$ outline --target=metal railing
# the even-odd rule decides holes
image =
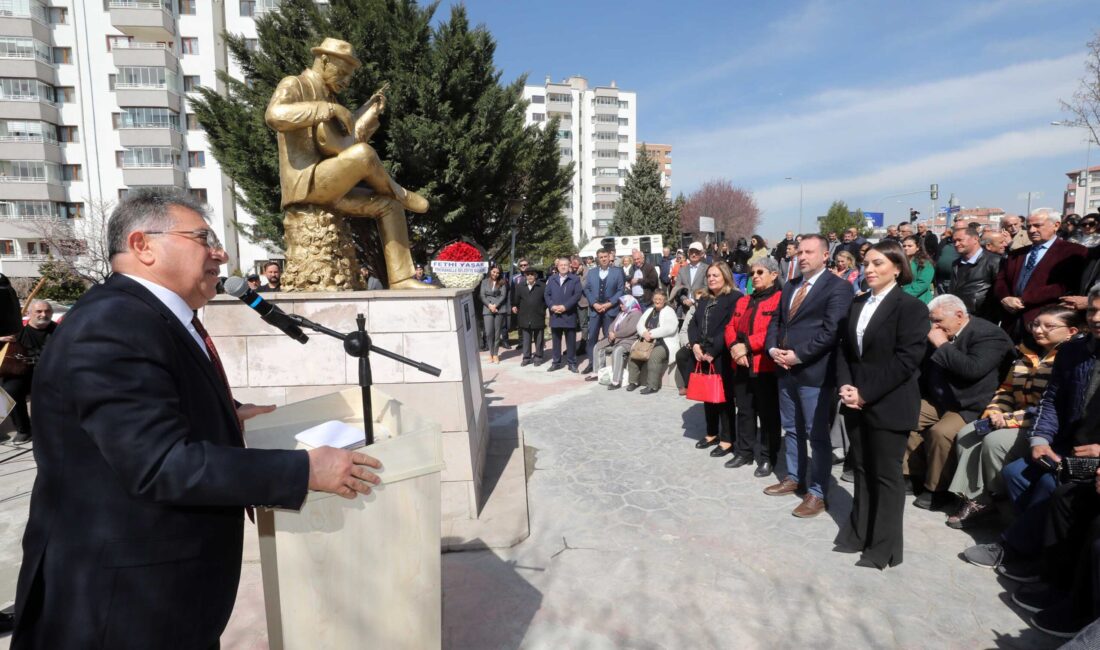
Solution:
[[[46,176],[0,176],[0,183],[43,183],[50,182]]]
[[[140,83],[116,82],[114,86],[115,90],[151,89],[162,90],[172,90],[167,83],[156,84]]]
[[[125,129],[141,130],[169,129],[176,132],[181,133],[183,132],[180,126],[172,123],[157,123],[135,124],[123,124],[119,123],[118,130],[127,130]]]
[[[176,162],[137,162],[122,160],[122,168],[125,169],[166,168],[180,168],[180,164]]]
[[[134,8],[141,9],[161,9],[169,12],[168,7],[162,2],[154,0],[110,0],[108,5],[111,10],[116,8],[123,9]]]
[[[0,135],[0,142],[13,142],[36,143],[43,143],[58,144],[58,140],[56,139],[49,138],[43,135]]]

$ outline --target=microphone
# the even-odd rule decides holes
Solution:
[[[247,286],[247,282],[241,277],[234,276],[225,280],[224,284],[225,292],[239,299],[260,314],[263,321],[270,325],[279,329],[285,334],[303,344],[307,342],[308,338],[292,318],[275,305],[266,301],[258,294]]]

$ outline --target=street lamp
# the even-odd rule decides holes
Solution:
[[[800,190],[799,224],[799,228],[798,230],[799,234],[803,234],[803,198],[804,194],[803,190],[804,188],[802,179],[795,177],[786,177],[785,180],[792,181],[798,181]]]

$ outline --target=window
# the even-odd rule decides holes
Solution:
[[[594,132],[594,138],[599,141],[617,141],[617,134],[609,132]]]
[[[57,102],[62,104],[69,103],[74,103],[76,100],[76,93],[74,87],[58,87],[55,92],[57,98]]]
[[[572,103],[572,95],[567,93],[549,93],[547,97],[549,102],[555,102]]]
[[[151,128],[171,128],[175,130],[180,130],[179,114],[166,108],[150,107],[123,107],[123,112],[119,115],[118,128],[146,129]]]
[[[614,210],[617,204],[613,202],[593,202],[593,210]]]
[[[44,63],[52,63],[50,46],[34,38],[9,36],[0,36],[0,58],[17,59],[36,59]]]
[[[54,64],[72,64],[72,47],[54,47],[52,50],[52,60]]]
[[[199,54],[199,45],[198,38],[192,37],[181,37],[181,53],[186,55],[189,54]]]
[[[78,164],[63,164],[61,167],[61,172],[62,180],[70,182],[75,181],[82,181],[82,167]]]
[[[60,171],[57,163],[42,161],[14,160],[0,160],[0,182],[13,183],[21,183],[25,182],[36,183],[58,183],[60,179]]]
[[[618,142],[623,143],[628,143],[629,139],[628,135],[623,134],[619,134],[618,136],[617,134]]]
[[[259,47],[258,39],[252,38],[246,38],[245,43],[246,49],[250,52],[254,52],[258,51]]]
[[[125,165],[124,164],[125,152],[121,150],[116,150],[115,157],[116,167],[121,168]]]
[[[11,240],[0,240],[0,256],[8,257],[16,255],[15,254],[14,242]]]
[[[186,127],[188,131],[202,130],[202,127],[194,113],[186,113]]]
[[[107,35],[106,38],[107,51],[109,52],[116,48],[127,48],[132,42],[132,37],[119,35]]]
[[[245,17],[252,17],[255,13],[256,4],[255,0],[240,0],[239,4],[240,16]]]
[[[619,160],[629,160],[629,154],[626,152],[618,152],[618,156]]]
[[[0,3],[0,17],[10,17],[33,18],[43,22],[47,21],[47,13],[44,0],[2,0]]]
[[[115,112],[111,113],[112,126],[113,130],[118,130],[120,125],[121,113]]]
[[[571,130],[558,130],[558,139],[571,139]]]
[[[531,104],[545,104],[545,95],[535,95],[531,97]]]
[[[38,254],[38,247],[37,242],[26,242],[25,245],[26,253],[33,256]]]
[[[196,75],[185,75],[183,78],[183,88],[184,92],[194,92],[201,85],[200,76]]]
[[[114,89],[160,89],[177,90],[177,78],[175,73],[164,67],[148,66],[123,66],[118,68]]]
[[[617,158],[619,153],[615,150],[600,149],[596,151],[596,158]]]
[[[567,147],[563,147],[561,148],[560,149],[560,156],[563,157],[571,157],[572,153],[572,152],[571,148]]]
[[[628,109],[629,107],[629,102],[625,100],[619,100],[618,103],[618,108],[623,109]]]
[[[120,188],[118,191],[118,197],[120,201],[125,199],[127,195],[128,191],[128,190],[124,188]]]
[[[191,188],[189,192],[193,198],[203,203],[207,203],[207,190],[203,188]]]
[[[67,202],[59,204],[59,217],[66,219],[82,218],[84,205],[82,202]]]
[[[188,165],[192,168],[205,168],[205,151],[190,151],[188,154]]]
[[[54,218],[55,212],[54,204],[48,201],[35,201],[13,200],[11,201],[0,201],[0,218],[37,220]]]
[[[618,118],[618,122],[619,126],[628,126],[629,124],[629,118]]]
[[[153,167],[157,168],[178,167],[180,163],[180,153],[168,147],[132,147],[116,153],[116,161],[122,168],[148,168]]]
[[[545,114],[541,113],[533,113],[532,116],[532,121],[535,122],[541,122],[545,120]]]
[[[0,78],[0,99],[11,101],[39,101],[54,103],[56,97],[54,88],[36,79],[24,78]]]
[[[616,97],[599,96],[594,99],[594,103],[597,105],[614,106],[618,106],[618,101]]]
[[[46,142],[54,144],[58,143],[57,127],[51,123],[35,120],[0,120],[0,142],[35,142],[39,143]]]
[[[115,91],[117,83],[117,74],[108,74],[108,83],[109,91]]]
[[[618,119],[615,115],[605,114],[600,114],[592,116],[595,123],[614,124],[618,123]]]
[[[179,15],[196,15],[196,0],[178,0],[178,11]]]
[[[68,9],[64,7],[49,7],[49,22],[53,24],[68,24]]]

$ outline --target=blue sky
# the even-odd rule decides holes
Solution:
[[[620,2],[469,0],[466,4],[472,22],[486,24],[498,42],[496,61],[507,81],[526,73],[532,82],[578,74],[599,85],[615,80],[620,88],[638,92],[638,139],[673,145],[673,189],[689,193],[708,178],[727,178],[753,193],[764,215],[761,231],[769,239],[798,224],[799,186],[784,177],[803,178],[805,229],[837,198],[854,207],[887,212],[887,221],[900,221],[912,205],[926,215],[931,208],[927,194],[900,198],[884,198],[939,183],[942,205],[953,191],[964,207],[999,207],[1018,214],[1026,209],[1026,191],[1042,192],[1032,204],[1061,207],[1067,171],[1085,166],[1087,140],[1083,130],[1050,126],[1052,120],[1065,119],[1058,101],[1071,96],[1083,74],[1087,43],[1100,29],[1100,4],[1097,0],[873,1],[798,0],[786,2],[659,2],[647,0]],[[1093,147],[1092,164],[1100,164],[1100,152]]]

